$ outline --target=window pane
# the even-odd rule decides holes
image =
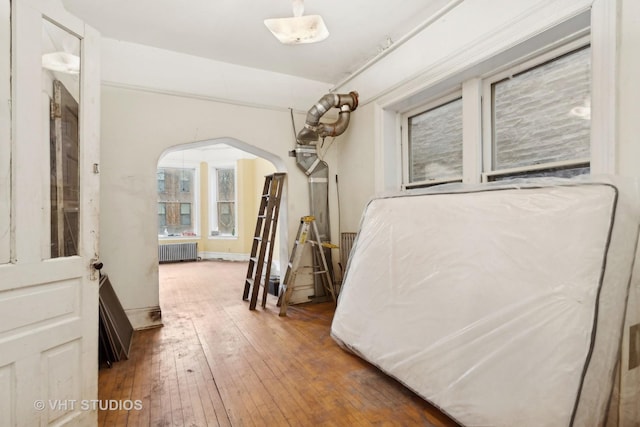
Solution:
[[[79,138],[78,129],[78,104],[61,82],[56,80],[52,83],[54,96],[52,105],[60,114],[51,114],[50,125],[50,190],[51,212],[51,258],[78,255],[79,216],[80,206]]]
[[[164,192],[165,190],[165,175],[164,170],[158,170],[157,175],[158,192]]]
[[[184,204],[180,204],[180,221],[181,225],[190,225],[191,223],[191,206],[190,204],[186,204],[182,203]]]
[[[234,169],[217,169],[217,201],[235,201],[235,196]]]
[[[459,178],[462,174],[462,99],[460,98],[448,103],[412,117],[408,120],[409,158],[409,183],[430,180]]]
[[[79,248],[80,202],[80,170],[79,156],[80,152],[79,113],[80,89],[79,62],[76,69],[72,63],[80,59],[80,41],[77,37],[47,20],[43,20],[42,40],[48,42],[43,44],[43,58],[48,58],[51,53],[63,50],[69,55],[69,68],[62,72],[49,66],[43,61],[42,74],[43,92],[49,95],[47,102],[49,109],[48,125],[49,137],[49,163],[50,215],[50,258],[78,255]]]
[[[590,88],[591,76],[590,57],[591,49],[587,47],[566,55],[493,85],[494,136],[495,158],[494,170],[584,158],[589,158],[590,149]]]
[[[235,203],[231,202],[218,202],[218,230],[220,234],[227,235],[235,235]]]
[[[182,170],[181,174],[180,185],[180,191],[183,192],[190,192],[190,186],[192,171],[190,170]]]

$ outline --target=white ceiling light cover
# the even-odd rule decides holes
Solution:
[[[321,41],[325,39],[329,36],[328,30],[321,16],[317,15],[307,15],[298,17],[284,18],[266,19],[264,22],[267,27],[279,41],[285,44],[293,44],[312,43]]]
[[[304,0],[292,0],[293,17],[289,18],[281,18],[265,19],[264,22],[267,27],[278,40],[284,44],[294,44],[313,43],[321,41],[328,37],[329,33],[323,19],[320,15],[311,15],[303,16],[304,8]]]

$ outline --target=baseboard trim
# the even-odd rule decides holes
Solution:
[[[134,330],[141,330],[159,327],[163,326],[160,306],[151,307],[136,309],[132,309],[124,310],[132,325]]]

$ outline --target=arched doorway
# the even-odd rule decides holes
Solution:
[[[285,162],[276,155],[233,138],[218,138],[173,146],[163,152],[158,161],[157,175],[158,191],[158,245],[181,244],[186,242],[197,243],[197,258],[239,261],[248,260],[254,234],[257,214],[265,176],[277,172],[286,172]],[[274,252],[272,271],[275,275],[285,271],[288,258],[288,232],[286,226],[279,226],[277,232],[278,236]],[[287,193],[285,188],[281,202],[279,224],[287,225]]]

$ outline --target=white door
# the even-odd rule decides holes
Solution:
[[[97,412],[93,400],[97,399],[98,352],[98,273],[90,267],[97,258],[98,239],[99,135],[99,87],[98,34],[65,11],[58,0],[0,0],[0,426],[92,425],[97,423]]]

